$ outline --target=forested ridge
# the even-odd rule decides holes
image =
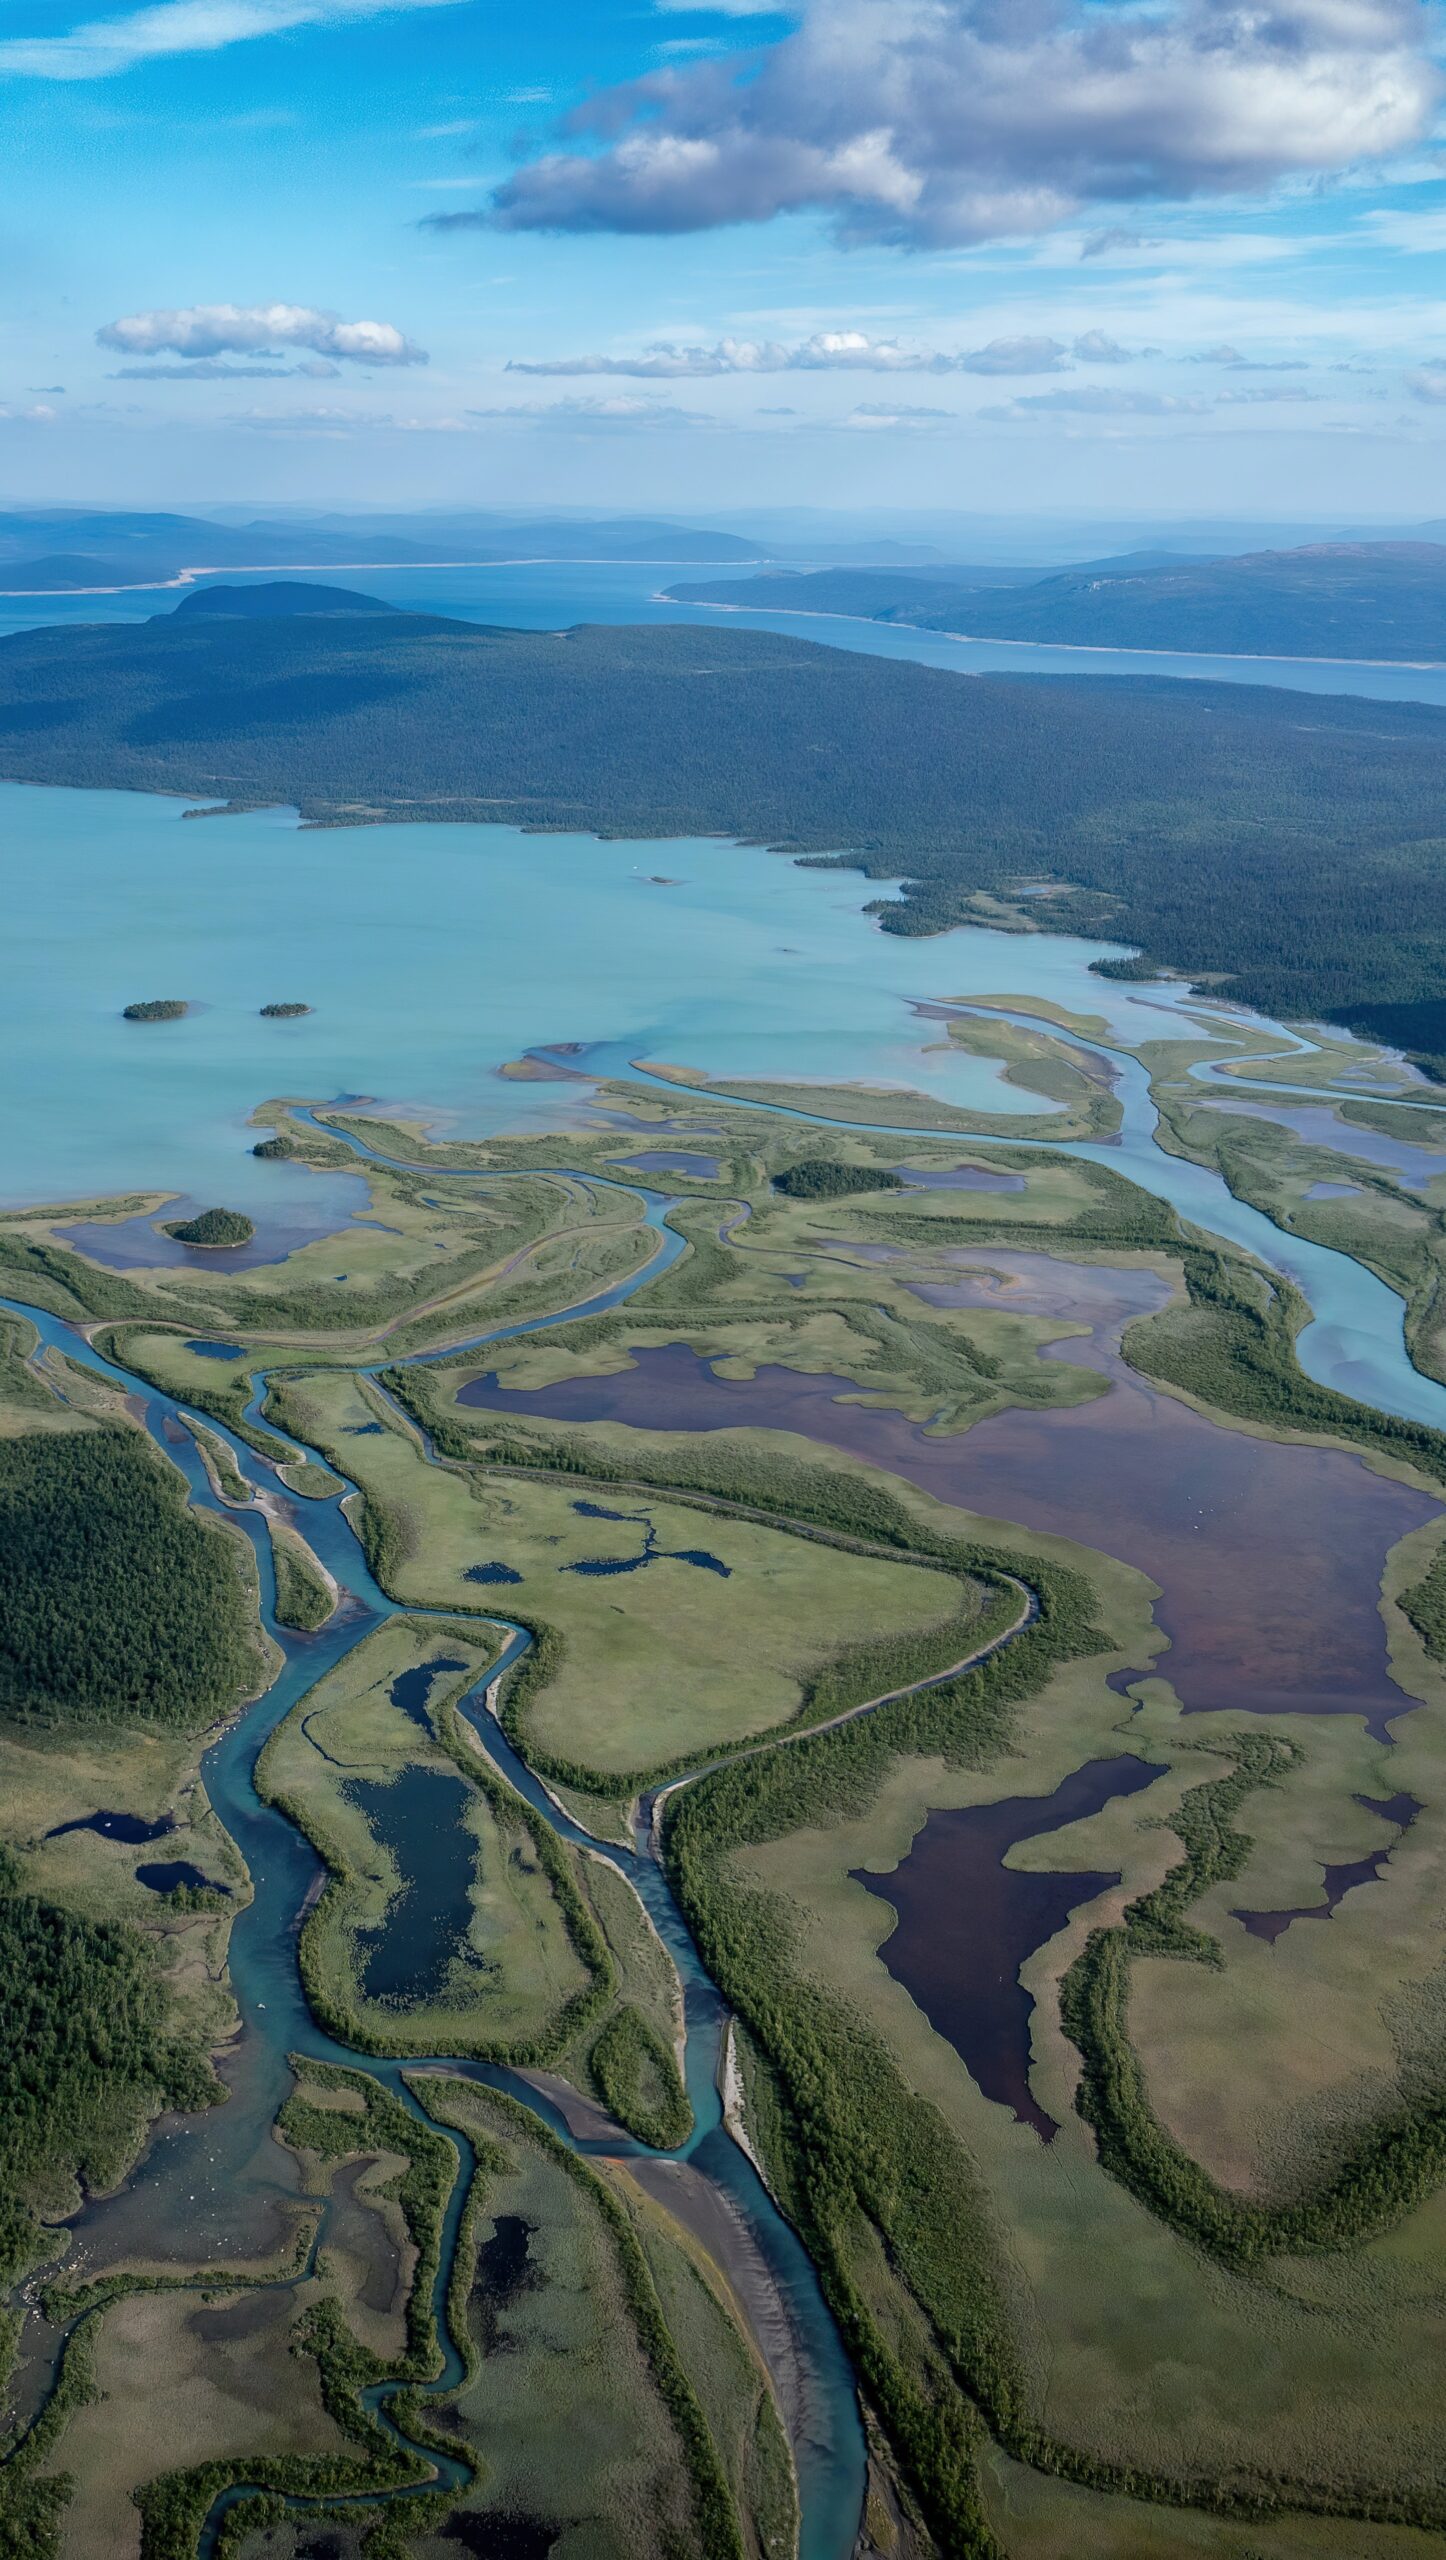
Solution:
[[[842,859],[906,887],[882,912],[887,930],[926,934],[974,917],[973,894],[1042,875],[1074,885],[1050,922],[1141,944],[1156,962],[1229,980],[1231,994],[1278,1015],[1331,1019],[1446,1059],[1446,714],[1429,706],[1162,680],[961,678],[945,671],[728,627],[515,632],[390,612],[243,619],[181,610],[145,624],[47,628],[0,641],[0,776],[37,782],[178,792],[247,806],[289,800],[318,820],[481,818],[618,835],[726,834]]]
[[[711,578],[669,589],[678,600],[782,611],[846,614],[975,636],[1031,643],[1233,654],[1439,661],[1446,658],[1446,547],[1424,542],[1334,543],[1216,559],[1097,563],[1044,573],[1028,583],[944,568],[917,572],[833,568],[802,577]]]

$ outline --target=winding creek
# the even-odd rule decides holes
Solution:
[[[275,1681],[209,1748],[202,1767],[211,1804],[247,1862],[255,1895],[233,1924],[229,1965],[242,2033],[220,2064],[231,2102],[202,2119],[163,2119],[138,2170],[117,2194],[89,2205],[78,2221],[90,2272],[134,2257],[189,2266],[282,2250],[301,2204],[296,2162],[271,2139],[294,2052],[372,2075],[418,2116],[398,2065],[348,2050],[318,2029],[305,2004],[295,1958],[300,1915],[319,1887],[322,1866],[307,1841],[255,1792],[254,1769],[264,1739],[327,1670],[374,1628],[399,1611],[373,1580],[344,1505],[353,1487],[305,1505],[305,1534],[343,1592],[342,1607],[318,1636],[299,1636],[277,1625],[267,1517],[259,1507],[235,1511],[218,1500],[194,1442],[173,1438],[184,1407],[103,1358],[66,1322],[6,1299],[52,1345],[131,1395],[153,1436],[186,1477],[193,1504],[236,1522],[256,1550],[265,1625],[282,1658]],[[645,1829],[631,1849],[606,1848],[635,1886],[677,1966],[686,1999],[686,2075],[696,2128],[679,2158],[716,2225],[720,2215],[773,2307],[764,2338],[794,2441],[800,2489],[802,2560],[849,2560],[862,2506],[866,2457],[852,2374],[807,2255],[724,2124],[719,2089],[723,2007],[702,1966]],[[1233,1196],[1214,1172],[1163,1151],[1144,1067],[1121,1048],[1109,1060],[1125,1119],[1118,1138],[1059,1150],[1124,1172],[1197,1226],[1243,1247],[1303,1290],[1314,1312],[1298,1343],[1306,1373],[1393,1413],[1446,1429],[1446,1388],[1415,1370],[1405,1347],[1400,1299],[1346,1255],[1286,1234]],[[670,1198],[627,1180],[644,1197],[655,1248],[634,1273],[565,1311],[512,1322],[420,1358],[449,1359],[623,1304],[686,1248],[667,1220]],[[526,1650],[526,1635],[488,1612],[506,1640],[501,1658],[462,1703],[487,1754],[563,1840],[596,1854],[599,1845],[561,1811],[507,1744],[488,1705],[494,1682]],[[436,2065],[509,2091],[576,2148],[628,2157],[645,2177],[654,2154],[559,2107],[547,2087],[503,2069],[438,2055]],[[473,2159],[464,2137],[451,2132],[463,2165],[449,2202],[434,2303],[444,2362],[429,2394],[455,2391],[463,2362],[446,2324],[446,2290]],[[285,1494],[272,1463],[208,1418],[253,1489]],[[1020,2095],[1018,2060],[1001,2062],[1001,2094]],[[891,1899],[908,1888],[893,1876],[868,1881]],[[1051,1827],[1048,1808],[1036,1803],[1026,1814],[1036,1831]],[[440,2457],[435,2467],[448,2485],[466,2476]],[[952,1132],[889,1130],[947,1144]],[[380,2385],[370,2397],[383,2412],[397,2385]],[[202,2549],[211,2549],[219,2516],[236,2492],[213,2513]],[[265,1400],[265,1373],[257,1372],[252,1412]],[[959,1133],[972,1155],[991,1142]],[[486,1174],[456,1173],[445,1178],[485,1184]],[[1385,1483],[1345,1458],[1371,1487]],[[826,1382],[794,1379],[800,1393]]]

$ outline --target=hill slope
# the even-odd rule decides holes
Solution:
[[[1091,564],[1003,590],[991,581],[937,570],[904,576],[881,571],[828,571],[802,578],[698,581],[669,588],[675,600],[799,612],[847,613],[980,638],[1036,643],[1182,652],[1446,662],[1446,547],[1425,542],[1321,544],[1291,551],[1137,566],[1128,562]]]
[[[0,778],[181,793],[247,805],[286,801],[331,824],[388,818],[487,819],[621,835],[726,834],[834,857],[907,887],[882,918],[890,931],[931,932],[974,917],[973,893],[1044,875],[1074,886],[1049,912],[1061,928],[1112,934],[1189,973],[1223,973],[1238,996],[1275,1013],[1343,1020],[1431,1056],[1446,1055],[1446,714],[1424,706],[1162,681],[974,678],[731,627],[578,628],[564,634],[493,629],[382,609],[234,618],[211,602],[135,625],[60,626],[0,641]]]

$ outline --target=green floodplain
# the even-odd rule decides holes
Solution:
[[[1042,1148],[893,1094],[765,1087],[725,1093],[684,1069],[598,1093],[628,1127],[450,1145],[363,1113],[258,1110],[257,1139],[307,1168],[366,1172],[367,1222],[273,1262],[120,1269],[64,1241],[78,1211],[0,1213],[0,1285],[181,1405],[216,1504],[204,1513],[128,1398],[13,1315],[0,1325],[0,2217],[17,2428],[0,2470],[0,2550],[50,2560],[194,2560],[218,2496],[244,2484],[207,2547],[235,2560],[374,2555],[780,2560],[798,2547],[797,2409],[767,2303],[688,2165],[656,2161],[691,2132],[679,1977],[623,1855],[646,1808],[677,1905],[727,2008],[726,2107],[815,2265],[859,2384],[869,2453],[860,2553],[876,2560],[1403,2560],[1446,2547],[1446,1989],[1438,1880],[1446,1804],[1446,1439],[1314,1384],[1295,1356],[1303,1304],[1108,1165],[1055,1150],[1113,1126],[1119,1104],[1067,1032],[975,1013],[950,1027],[1051,1106]],[[251,2254],[190,2263],[106,2242],[81,2202],[124,2189],[159,2114],[246,2105],[227,1943],[254,1879],[208,1798],[202,1755],[274,1678],[251,1526],[274,1551],[278,1625],[316,1641],[346,1624],[317,1519],[344,1478],[347,1516],[394,1614],[335,1657],[270,1726],[254,1782],[321,1860],[296,1952],[311,2014],[356,2064],[299,2059],[264,2153],[287,2164],[289,2211]],[[1382,1155],[1446,1135],[1391,1079],[1333,1109],[1331,1044],[1277,1072],[1304,1127],[1256,1113],[1271,1067],[1202,1085],[1191,1066],[1244,1060],[1239,1031],[1182,1014],[1180,1039],[1143,1052],[1166,1148],[1208,1164],[1281,1225],[1358,1256],[1402,1294],[1417,1367],[1442,1379],[1446,1178]],[[693,1159],[661,1233],[622,1161],[651,1136]],[[591,2140],[583,2153],[465,2063],[521,2070]],[[566,1838],[509,1782],[497,1730],[580,1829]],[[460,2141],[477,2165],[454,2229]],[[439,2397],[443,2323],[461,2361]],[[1248,1475],[1267,1510],[1232,1514]],[[644,1274],[622,1303],[570,1313]]]

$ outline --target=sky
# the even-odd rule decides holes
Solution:
[[[1446,516],[1446,10],[1413,0],[802,0],[795,10],[565,0],[5,0],[0,47],[0,503],[617,509],[739,522],[752,506],[857,509],[891,521],[922,512],[1407,522]]]

